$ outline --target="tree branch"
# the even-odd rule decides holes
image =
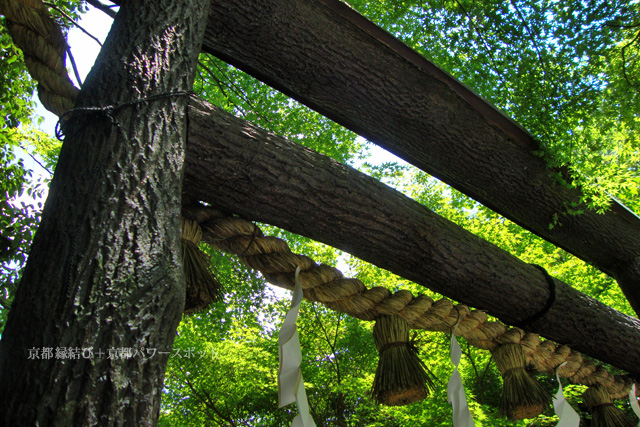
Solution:
[[[35,162],[43,169],[51,175],[53,175],[53,172],[36,157],[28,150],[22,145],[20,145],[20,148]]]
[[[182,374],[182,380],[190,389],[195,396],[209,409],[218,417],[233,427],[237,426],[235,422],[231,417],[224,414],[217,408],[207,393],[198,391],[187,377],[182,367],[178,365],[178,368]],[[225,425],[214,419],[214,421],[218,422],[221,426]]]
[[[46,5],[54,9],[64,17],[72,24],[79,29],[88,36],[95,41],[101,46],[103,46],[99,39],[94,36],[86,30],[71,17],[63,10],[53,3],[49,2],[42,2]]]
[[[627,71],[626,60],[626,56],[625,51],[640,39],[640,31],[638,31],[633,39],[628,43],[623,46],[621,50],[622,59],[622,63],[623,73],[625,80],[629,86],[637,90],[640,89],[638,85],[631,82],[630,77]]]
[[[336,332],[334,336],[333,343],[329,336],[323,323],[318,314],[316,305],[314,304],[311,305],[313,311],[316,318],[317,323],[323,333],[325,341],[329,347],[330,351],[333,356],[332,366],[333,365],[336,372],[337,385],[341,385],[341,375],[339,366],[338,355],[336,352],[336,345],[340,321],[342,314],[337,312]]]
[[[111,7],[106,5],[102,3],[98,0],[86,0],[87,3],[106,14],[111,18],[115,18],[116,14],[111,8]],[[116,2],[112,2],[117,4],[115,5],[119,5],[120,1]]]

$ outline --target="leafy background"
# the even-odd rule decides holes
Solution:
[[[564,167],[572,173],[561,185],[581,186],[591,209],[606,210],[612,195],[639,213],[638,189],[640,185],[638,140],[640,8],[637,1],[559,1],[513,0],[500,2],[468,0],[401,1],[397,0],[351,0],[348,4],[478,92],[530,131],[542,143],[539,153],[550,167]],[[243,267],[236,259],[202,246],[212,257],[211,266],[227,290],[224,301],[181,321],[166,375],[160,423],[164,426],[287,426],[295,414],[295,405],[278,409],[276,376],[278,363],[277,330],[289,305],[289,294],[267,285],[260,275]],[[253,123],[364,171],[523,260],[544,266],[551,274],[620,311],[634,315],[615,282],[591,266],[530,233],[421,171],[389,157],[382,161],[367,141],[212,56],[201,54],[194,90],[203,98]],[[313,416],[319,426],[451,426],[451,411],[446,399],[446,383],[451,372],[447,335],[419,331],[420,355],[439,380],[431,397],[417,404],[396,408],[374,405],[369,395],[377,360],[370,324],[304,301],[298,322],[304,355],[303,374]],[[20,156],[27,153],[53,173],[59,142],[37,129],[39,118],[34,115],[34,84],[27,74],[20,56],[0,20],[0,173],[2,177],[0,261],[0,332],[39,220],[41,205],[36,196],[46,191],[46,181],[35,180]],[[496,426],[553,425],[558,422],[551,409],[535,419],[512,423],[496,415],[502,381],[488,354],[461,342],[464,355],[461,370],[476,425]],[[286,239],[293,251],[341,268],[345,274],[359,278],[369,286],[400,287],[439,298],[430,291],[330,247],[263,224],[266,233]],[[76,18],[87,9],[82,1],[55,1],[52,13],[66,29],[71,25],[60,11]],[[589,416],[579,404],[583,386],[565,385],[565,394],[588,425]],[[553,392],[558,388],[553,378],[541,377],[542,384]],[[629,413],[628,403],[617,404]],[[581,213],[569,210],[558,216]]]

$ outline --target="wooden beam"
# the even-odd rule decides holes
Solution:
[[[368,176],[318,153],[264,131],[202,101],[192,98],[190,105],[188,142],[185,166],[184,192],[188,198],[205,202],[249,219],[271,224],[331,245],[467,305],[488,311],[508,325],[530,317],[544,307],[549,297],[549,284],[539,270],[434,213],[422,205]],[[564,343],[581,352],[640,376],[640,320],[625,315],[577,291],[556,279],[556,300],[544,318],[531,325],[531,330],[557,342]]]
[[[636,312],[640,312],[640,218],[613,200],[611,210],[601,215],[589,211],[577,216],[563,215],[568,206],[581,200],[581,191],[553,184],[543,160],[531,153],[539,147],[529,134],[455,79],[338,0],[218,0],[213,2],[203,49],[240,68],[442,180],[511,220],[590,263],[616,279]],[[550,227],[556,215],[560,215],[560,224]]]

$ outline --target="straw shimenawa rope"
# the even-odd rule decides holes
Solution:
[[[413,403],[425,398],[434,387],[432,376],[427,367],[418,356],[418,349],[414,341],[410,340],[409,335],[410,328],[406,320],[399,316],[382,316],[376,320],[373,330],[374,343],[379,353],[379,359],[372,387],[372,397],[378,403],[390,406],[401,406]]]
[[[495,348],[492,352],[494,361],[503,378],[503,391],[499,405],[500,414],[506,416],[512,420],[518,420],[536,417],[551,403],[551,395],[526,371],[526,357],[522,346],[514,343],[506,343]]]
[[[181,239],[183,268],[185,276],[186,291],[184,313],[191,314],[205,310],[212,302],[221,300],[223,293],[223,287],[212,272],[209,266],[210,262],[210,257],[199,249],[198,245],[201,240],[202,235],[202,231],[197,222],[183,218],[181,218]]]
[[[6,17],[7,27],[14,42],[23,52],[26,65],[30,74],[38,83],[38,91],[40,99],[45,108],[59,116],[72,109],[79,91],[69,79],[65,65],[66,52],[68,47],[64,36],[59,26],[49,15],[48,10],[41,0],[1,0],[0,5],[0,13]]]
[[[539,335],[525,332],[517,328],[509,328],[500,322],[489,321],[485,312],[470,309],[464,305],[455,305],[448,299],[433,300],[425,295],[413,296],[407,289],[392,293],[384,287],[367,288],[359,279],[345,278],[338,269],[322,264],[318,265],[308,257],[292,253],[286,242],[275,237],[265,236],[257,226],[246,220],[229,215],[209,207],[197,206],[184,208],[183,215],[198,221],[203,229],[203,240],[215,248],[238,256],[245,265],[261,272],[266,280],[278,286],[293,290],[295,283],[294,274],[297,267],[301,268],[300,278],[305,298],[322,303],[330,308],[364,320],[373,320],[384,315],[398,315],[405,319],[411,328],[450,333],[458,321],[456,334],[463,337],[472,345],[481,349],[492,350],[503,344],[510,343],[521,345],[529,368],[540,373],[552,374],[557,367],[559,375],[577,384],[591,385],[600,384],[615,398],[622,398],[627,395],[634,380],[626,376],[614,376],[609,371],[566,346],[548,340],[542,341]]]
[[[583,403],[587,406],[592,416],[591,427],[633,427],[637,426],[636,422],[627,417],[620,409],[613,405],[613,401],[607,390],[598,384],[587,389],[583,394],[582,399]]]

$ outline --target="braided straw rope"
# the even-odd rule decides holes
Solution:
[[[69,78],[65,66],[67,44],[60,28],[48,14],[48,10],[41,0],[0,0],[0,14],[5,15],[9,32],[14,42],[23,52],[27,68],[32,77],[38,82],[38,91],[40,99],[45,108],[59,116],[73,108],[78,91]]]
[[[367,288],[359,279],[345,278],[338,269],[322,264],[318,265],[309,257],[292,253],[286,242],[278,238],[264,235],[256,225],[241,218],[230,216],[211,208],[199,207],[184,208],[183,215],[198,221],[203,229],[203,240],[215,248],[238,256],[242,263],[261,272],[265,279],[278,286],[292,290],[295,284],[294,274],[297,267],[301,268],[300,278],[305,298],[311,301],[322,303],[330,308],[364,320],[373,320],[382,315],[399,315],[407,321],[411,328],[450,333],[457,323],[456,334],[462,336],[472,345],[481,349],[492,350],[503,344],[512,343],[522,346],[529,366],[539,373],[552,374],[557,368],[559,375],[577,384],[604,386],[614,398],[623,398],[628,394],[633,381],[627,376],[615,376],[606,369],[565,346],[549,340],[542,341],[538,334],[524,332],[518,328],[509,328],[500,322],[488,320],[486,313],[476,310],[471,310],[465,305],[457,305],[445,298],[436,301],[425,295],[413,296],[408,290],[400,290],[394,293],[382,287]]]

